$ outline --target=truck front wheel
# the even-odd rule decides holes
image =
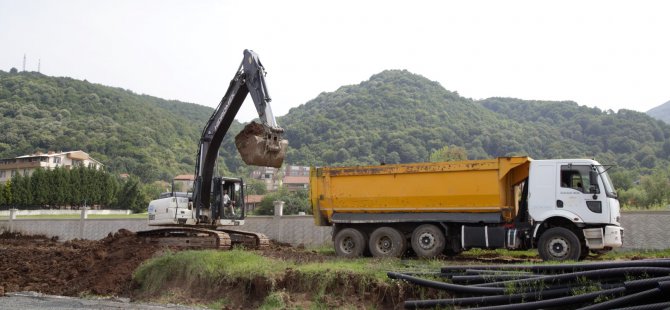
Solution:
[[[541,236],[538,243],[538,251],[541,258],[546,261],[553,260],[557,261],[564,260],[579,260],[582,250],[582,246],[580,243],[579,239],[571,230],[560,227],[556,227],[546,230]]]
[[[446,243],[445,235],[442,232],[437,226],[429,224],[425,224],[414,229],[411,240],[411,244],[412,248],[418,257],[434,257],[440,254],[444,251]]]
[[[405,238],[401,232],[394,228],[390,227],[379,227],[370,235],[369,246],[371,254],[375,257],[399,257],[403,255],[407,248],[407,243]]]
[[[361,256],[365,250],[366,246],[366,242],[365,237],[362,232],[356,229],[352,228],[344,228],[337,233],[334,240],[334,244],[335,250],[337,255],[341,257],[353,258]]]

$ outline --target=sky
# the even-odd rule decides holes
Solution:
[[[327,1],[258,0],[234,1],[52,0],[0,0],[0,70],[21,69],[26,54],[26,71],[38,71],[49,76],[64,76],[131,90],[136,93],[216,107],[242,60],[243,49],[252,49],[258,54],[267,72],[266,76],[274,114],[279,116],[325,92],[332,92],[345,85],[357,84],[384,70],[405,69],[439,83],[447,89],[468,98],[511,97],[530,100],[572,100],[579,104],[606,110],[630,109],[644,112],[670,100],[670,38],[669,1],[501,1],[497,0],[439,1],[349,0]],[[248,97],[237,117],[239,121],[248,121],[258,116]]]

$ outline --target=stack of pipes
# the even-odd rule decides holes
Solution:
[[[388,278],[403,280],[421,286],[450,292],[456,298],[424,300],[406,300],[403,306],[408,309],[447,307],[486,309],[544,309],[548,308],[565,309],[664,309],[670,308],[670,259],[643,260],[579,264],[543,265],[474,265],[449,266],[441,268],[441,272],[424,274],[434,278],[447,280],[439,281],[418,277],[423,273],[406,273],[388,272]]]

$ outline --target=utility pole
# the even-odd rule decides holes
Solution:
[[[26,65],[26,55],[24,52],[23,63],[23,70],[21,71],[25,72],[26,70],[25,71]]]
[[[41,61],[41,59],[38,59],[38,65],[37,72],[40,73]]]

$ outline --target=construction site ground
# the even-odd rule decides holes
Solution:
[[[13,292],[34,292],[51,295],[82,297],[112,297],[145,302],[166,302],[163,296],[149,296],[144,292],[139,292],[133,280],[133,272],[146,260],[163,255],[165,251],[180,251],[141,243],[131,231],[121,230],[99,241],[77,240],[62,242],[43,236],[26,236],[19,234],[4,233],[0,235],[0,296]],[[228,293],[227,303],[214,307],[235,309],[260,307],[266,301],[271,285],[273,290],[281,290],[279,304],[299,308],[311,308],[312,302],[308,291],[294,290],[297,276],[288,269],[279,282],[267,279],[256,279],[240,288],[235,282],[221,283],[222,287],[214,291],[208,289],[208,294],[192,294],[182,292],[176,299],[185,305],[205,305],[214,304]],[[413,292],[410,287],[369,285],[367,295],[348,299],[345,294],[321,301],[321,305],[329,307],[380,308],[393,308],[403,300],[417,294],[425,295],[431,292]],[[263,256],[281,260],[291,261],[298,264],[324,262],[337,259],[333,254],[272,242],[269,248],[254,251]],[[357,284],[356,273],[342,276],[336,283],[341,283],[340,291],[355,290],[357,285],[368,285],[363,282]],[[479,258],[488,262],[503,262],[518,261],[520,258],[498,257],[494,256]],[[534,256],[520,260],[536,260]]]

